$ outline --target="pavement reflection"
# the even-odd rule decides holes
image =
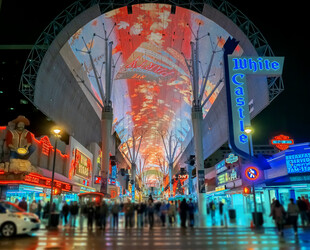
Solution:
[[[163,228],[158,227],[151,230],[147,228],[141,229],[123,229],[91,230],[93,231],[65,228],[61,228],[54,230],[41,230],[30,236],[26,235],[13,237],[8,239],[0,237],[0,249],[9,250],[54,249],[68,250],[75,249],[137,249],[141,250],[146,249],[227,249],[277,249],[281,248],[286,249],[310,249],[310,229],[300,229],[298,236],[295,236],[292,230],[288,229],[284,231],[284,237],[279,236],[274,228],[262,228],[258,230],[252,230],[249,228],[212,228],[199,229]]]

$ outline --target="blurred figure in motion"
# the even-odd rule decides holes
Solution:
[[[154,207],[153,200],[151,199],[148,200],[148,204],[147,208],[148,214],[149,228],[152,229],[154,224]]]
[[[172,201],[170,201],[170,204],[168,210],[169,225],[171,226],[174,225],[174,224],[176,220],[176,207],[174,202]]]
[[[278,231],[279,235],[282,235],[283,237],[283,233],[284,219],[285,211],[283,207],[280,203],[279,200],[276,200],[272,212],[271,210],[271,214],[276,224]]]
[[[117,202],[113,202],[115,203],[113,204],[111,209],[113,222],[113,226],[111,227],[115,228],[118,228],[119,218],[120,207],[118,203]]]
[[[93,229],[93,223],[95,215],[95,208],[93,203],[89,203],[87,209],[87,220],[88,218],[87,225],[88,229],[91,230]]]
[[[287,209],[289,224],[293,225],[295,235],[297,235],[297,223],[299,211],[298,205],[294,203],[294,199],[291,198],[290,200],[290,204],[288,204],[288,209]]]
[[[179,214],[180,212],[181,226],[182,228],[186,228],[186,221],[187,217],[188,205],[185,198],[184,198],[180,204],[180,208],[179,206],[180,209]]]
[[[106,220],[108,213],[108,206],[104,200],[101,202],[100,209],[100,226],[99,224],[100,229],[105,229],[106,227]]]

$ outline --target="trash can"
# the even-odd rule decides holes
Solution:
[[[51,222],[50,226],[53,227],[58,227],[59,223],[59,220],[60,214],[55,212],[52,212],[51,215]]]
[[[263,220],[263,216],[262,212],[256,212],[256,216],[255,217],[255,212],[252,213],[253,222],[256,227],[258,227],[262,226],[264,221]]]
[[[236,219],[236,210],[234,209],[229,209],[229,218],[233,220]]]

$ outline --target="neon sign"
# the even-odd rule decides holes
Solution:
[[[289,146],[294,144],[294,140],[292,139],[288,136],[282,135],[283,134],[276,136],[271,140],[271,144],[273,145],[280,150],[285,150],[289,148]]]
[[[249,166],[251,167],[246,168],[245,173],[246,178],[251,181],[254,181],[258,179],[260,174],[260,172],[258,168],[253,166]]]
[[[299,153],[295,154],[285,155],[287,169],[288,173],[289,174],[302,173],[306,173],[310,172],[310,153]]]
[[[76,175],[86,179],[90,178],[89,177],[90,168],[91,162],[89,158],[83,154],[78,150],[76,148],[75,156],[75,160],[76,166],[75,173]]]
[[[249,158],[248,136],[245,132],[245,128],[251,125],[250,122],[250,115],[248,103],[248,92],[247,88],[246,75],[250,74],[272,76],[278,76],[282,74],[284,57],[236,57],[231,55],[239,42],[234,39],[228,38],[224,46],[225,74],[227,93],[228,116],[229,126],[229,143],[232,150],[237,154],[245,158]]]
[[[51,188],[51,179],[43,176],[32,173],[30,173],[24,177],[24,181],[28,183],[36,184],[40,186]],[[54,181],[54,187],[56,187],[62,190],[66,191],[70,191],[71,189],[71,185],[67,183],[62,182],[55,180]]]
[[[234,155],[235,154],[229,154],[227,158],[225,160],[226,163],[232,164],[238,161],[239,157]]]

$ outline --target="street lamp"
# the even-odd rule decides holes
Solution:
[[[61,129],[54,127],[51,132],[55,137],[54,153],[53,162],[52,175],[51,186],[51,190],[50,203],[49,212],[48,227],[51,227],[51,214],[53,206],[53,197],[54,179],[55,168],[56,158],[56,154],[58,138],[62,137],[61,136]]]
[[[244,129],[245,133],[247,134],[249,139],[248,138],[249,151],[250,161],[251,161],[253,156],[252,153],[253,142],[252,141],[252,134],[254,133],[254,129],[253,128],[249,126]],[[253,194],[254,206],[254,223],[257,227],[258,224],[257,217],[257,207],[256,202],[255,187],[254,180],[252,183]]]

